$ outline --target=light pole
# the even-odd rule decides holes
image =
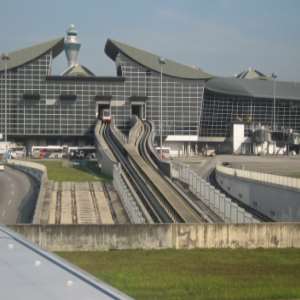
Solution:
[[[274,73],[273,72],[271,76],[273,80],[273,131],[275,131],[276,127],[276,81],[277,75]]]
[[[166,63],[164,58],[162,57],[159,58],[160,70],[160,159],[164,158],[163,157],[162,146],[162,81],[163,65]]]
[[[5,93],[4,98],[5,103],[4,114],[5,114],[4,119],[4,140],[6,145],[7,143],[7,66],[8,60],[11,58],[6,54],[2,54],[1,56],[1,60],[4,61],[5,69],[4,68],[5,74],[4,72],[5,82]]]

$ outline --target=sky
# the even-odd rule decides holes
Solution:
[[[115,75],[115,64],[104,54],[104,47],[108,37],[148,51],[184,64],[197,66],[211,74],[219,76],[231,76],[251,67],[255,68],[268,75],[275,72],[280,80],[300,81],[300,0],[159,0],[111,0],[107,1],[97,0],[74,1],[64,0],[12,0],[6,1],[0,0],[1,7],[0,16],[0,52],[7,52],[22,48],[54,38],[64,36],[69,24],[75,24],[82,45],[79,58],[80,62],[96,74],[100,76]],[[67,62],[63,52],[54,62],[54,72],[58,74],[66,68]]]

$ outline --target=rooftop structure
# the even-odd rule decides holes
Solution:
[[[71,24],[67,32],[67,34],[64,41],[64,47],[68,63],[68,66],[74,66],[78,64],[78,58],[79,52],[81,45],[78,39],[78,34],[76,30],[75,31],[75,26],[72,24]]]
[[[272,78],[267,76],[261,72],[251,67],[249,69],[238,74],[234,77],[241,79],[254,79],[265,80],[269,80]]]

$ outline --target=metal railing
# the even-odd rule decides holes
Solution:
[[[171,173],[172,177],[177,179],[187,184],[189,189],[197,198],[201,199],[204,203],[227,223],[258,223],[259,221],[249,213],[245,209],[240,207],[229,198],[211,185],[192,170],[191,170],[189,166],[177,161],[171,161]]]
[[[123,180],[122,167],[119,165],[115,165],[113,171],[113,183],[114,187],[118,194],[120,198],[124,208],[132,224],[144,224],[147,222],[146,221],[133,196],[131,192],[126,184],[124,178]]]

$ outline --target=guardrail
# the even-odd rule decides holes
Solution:
[[[196,197],[200,199],[211,209],[227,223],[258,223],[258,220],[255,218],[243,208],[240,207],[230,199],[203,179],[186,165],[180,162],[171,161],[171,173],[172,177],[177,179],[187,184],[190,190]]]
[[[124,208],[132,224],[142,224],[146,223],[146,221],[142,213],[137,205],[131,192],[124,179],[122,172],[122,167],[119,165],[115,165],[113,171],[113,183],[114,187],[118,194],[120,198]]]
[[[216,165],[216,171],[222,173],[226,175],[235,176],[242,178],[249,179],[255,181],[259,181],[264,183],[277,185],[286,187],[294,189],[300,190],[300,179],[283,176],[257,172],[231,168],[220,165]]]
[[[47,168],[43,165],[36,163],[27,161],[15,160],[8,160],[7,163],[11,166],[24,172],[30,175],[35,178],[39,183],[40,181],[40,186],[38,196],[35,207],[33,219],[33,224],[39,224],[41,220],[43,212],[43,205],[45,197],[47,181],[48,181],[47,170]]]

